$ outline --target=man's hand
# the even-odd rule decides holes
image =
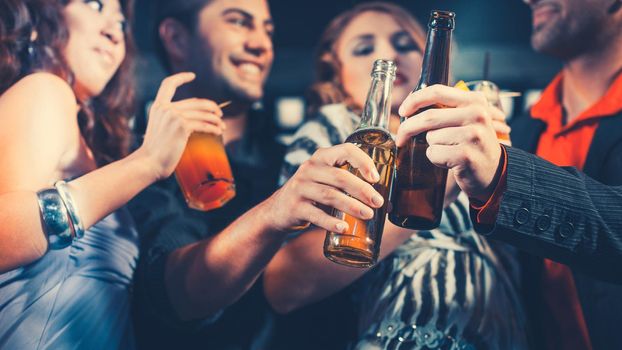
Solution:
[[[459,89],[440,85],[436,85],[411,93],[402,104],[399,111],[401,116],[411,116],[422,108],[435,105],[441,105],[448,108],[429,109],[402,123],[398,131],[397,140],[398,147],[403,146],[408,139],[426,131],[429,145],[427,156],[432,163],[438,166],[451,169],[458,185],[469,197],[485,202],[492,193],[496,184],[495,176],[500,162],[501,150],[495,131],[508,133],[510,129],[504,122],[503,113],[490,105],[482,93],[463,91]]]

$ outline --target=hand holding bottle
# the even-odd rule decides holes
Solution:
[[[294,227],[309,223],[334,232],[344,232],[348,227],[347,223],[332,216],[321,208],[324,207],[337,209],[361,219],[370,219],[373,215],[373,208],[380,208],[383,204],[383,197],[370,185],[378,181],[380,177],[371,158],[363,151],[355,145],[347,143],[328,148],[318,149],[311,158],[302,164],[291,179],[265,202],[266,218],[272,230],[281,231],[290,231]],[[365,180],[361,179],[344,169],[337,168],[347,164],[359,170]]]
[[[400,115],[409,115],[424,107],[438,104],[453,108],[429,109],[419,114],[417,118],[410,118],[400,125],[397,136],[398,147],[414,136],[426,132],[429,145],[426,155],[431,162],[437,166],[452,169],[458,185],[469,197],[484,201],[488,199],[494,189],[494,181],[500,161],[501,151],[496,131],[509,132],[507,125],[496,123],[503,114],[500,110],[491,106],[481,93],[462,91],[458,89],[440,85],[435,85],[415,92],[408,96],[400,108]]]

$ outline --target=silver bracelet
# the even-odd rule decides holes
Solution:
[[[68,215],[66,207],[58,191],[54,188],[49,188],[37,192],[38,202],[42,219],[49,244],[49,248],[53,250],[63,249],[71,245],[74,235],[73,229],[70,223],[70,219]]]
[[[61,180],[56,182],[54,186],[57,190],[66,207],[75,235],[75,239],[81,239],[84,235],[84,228],[81,221],[77,208],[69,191],[66,182]]]

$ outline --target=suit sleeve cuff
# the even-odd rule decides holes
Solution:
[[[492,227],[496,221],[496,219],[503,196],[507,186],[507,162],[508,160],[507,151],[503,145],[501,145],[501,163],[499,167],[501,173],[497,175],[498,181],[492,194],[486,202],[482,206],[472,200],[470,205],[471,217],[474,218],[474,224],[480,226],[488,226]]]

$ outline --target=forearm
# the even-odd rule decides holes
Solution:
[[[137,151],[127,157],[86,174],[68,183],[70,192],[78,210],[83,225],[85,229],[91,226],[115,210],[124,205],[137,194],[156,180],[155,172],[151,166],[148,157]]]
[[[165,284],[174,309],[182,320],[190,320],[208,317],[238,300],[251,287],[275,253],[281,246],[286,234],[282,232],[274,232],[265,221],[265,201],[246,213],[214,237],[176,250],[168,258],[165,271]]]
[[[71,195],[76,205],[82,223],[85,229],[89,227],[125,203],[154,180],[145,161],[136,156],[131,156],[94,171],[68,183]],[[48,248],[46,229],[41,219],[41,215],[36,192],[23,190],[2,194],[0,198],[0,241],[2,241],[0,259],[0,273],[32,262],[43,256]]]
[[[495,225],[491,233],[492,237],[503,240],[531,253],[553,259],[590,272],[604,278],[622,281],[622,275],[610,266],[618,266],[622,259],[622,187],[604,185],[590,178],[573,168],[560,168],[539,158],[521,151],[508,148],[507,188],[504,193]],[[482,231],[482,227],[476,226],[477,230]]]
[[[369,270],[365,269],[348,267],[337,264],[324,257],[323,250],[323,244],[326,232],[325,230],[315,228],[304,233],[291,241],[277,253],[268,266],[264,275],[264,287],[266,296],[274,309],[281,313],[287,313],[310,303],[320,300],[341,290],[355,281]],[[407,239],[412,235],[413,231],[402,229],[392,224],[387,220],[385,226],[379,260],[383,259],[390,254]]]

